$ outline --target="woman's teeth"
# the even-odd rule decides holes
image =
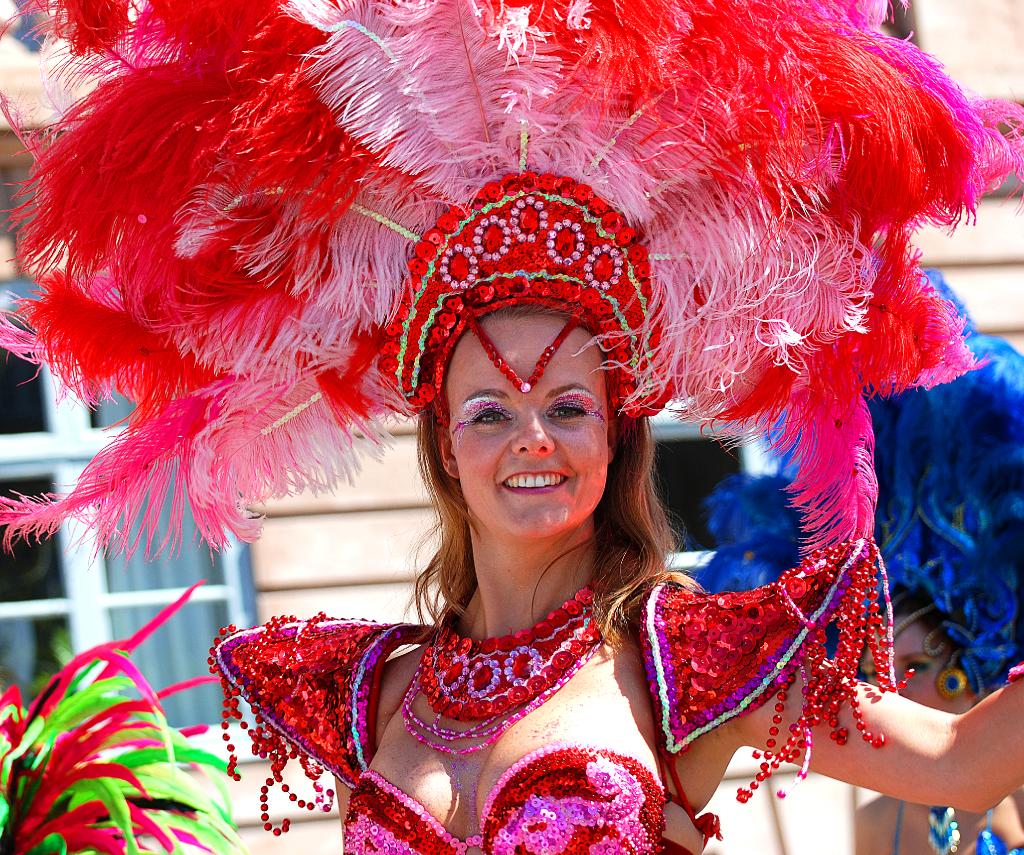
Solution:
[[[525,474],[511,476],[503,482],[505,486],[512,488],[534,488],[552,486],[559,484],[566,480],[566,476],[558,474],[537,474],[535,475]]]

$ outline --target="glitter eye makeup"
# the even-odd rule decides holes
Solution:
[[[512,418],[512,414],[500,403],[490,398],[477,398],[468,400],[463,406],[459,418],[452,429],[457,442],[467,427],[476,424],[488,424],[493,422],[487,418],[491,413],[499,417],[495,421],[504,421]]]
[[[559,409],[568,408],[579,410],[579,415],[595,418],[604,423],[606,418],[600,410],[596,400],[590,395],[580,392],[571,392],[558,396],[551,406],[550,411],[556,413]]]

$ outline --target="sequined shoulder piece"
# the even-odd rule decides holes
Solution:
[[[551,855],[555,853],[614,853],[634,855],[659,851],[664,827],[665,792],[654,774],[636,759],[605,750],[569,745],[556,745],[532,754],[509,769],[494,787],[483,809],[482,850],[490,855]]]
[[[875,601],[877,576],[877,553],[873,543],[857,540],[812,555],[771,584],[749,591],[706,595],[669,583],[654,588],[645,607],[642,640],[645,663],[666,750],[673,753],[683,751],[702,735],[774,698],[781,700],[799,668],[806,681],[803,713],[792,741],[779,749],[776,744],[781,715],[769,735],[767,756],[791,760],[808,745],[809,727],[822,721],[833,722],[840,702],[853,698],[853,684],[864,645],[869,644],[878,664],[889,662],[883,621]],[[829,622],[838,626],[839,644],[834,659],[826,659],[825,632]],[[833,734],[845,742],[845,733]]]
[[[237,631],[230,627],[217,639],[211,652],[211,671],[219,674],[225,693],[225,723],[242,718],[238,699],[250,704],[255,715],[255,727],[246,727],[258,754],[270,759],[276,773],[297,750],[308,776],[316,782],[325,769],[352,787],[369,762],[373,743],[373,719],[382,665],[396,647],[420,631],[418,626],[335,620],[320,615],[312,619],[276,618],[255,628]]]

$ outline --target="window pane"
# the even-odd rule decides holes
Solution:
[[[139,647],[132,658],[150,683],[158,690],[180,681],[207,674],[209,649],[220,628],[229,622],[227,606],[224,602],[190,602]],[[167,698],[164,703],[170,724],[179,727],[200,723],[213,724],[219,722],[222,692],[217,684],[201,686]],[[130,636],[159,612],[159,606],[121,607],[111,609],[112,636],[119,638]]]
[[[194,520],[186,508],[181,525],[181,546],[177,554],[163,554],[154,558],[146,558],[145,543],[130,559],[120,555],[111,555],[106,557],[108,591],[119,592],[186,587],[202,579],[211,584],[224,584],[224,572],[221,559],[200,541]],[[161,513],[161,532],[156,535],[154,542],[158,543],[170,521],[170,501],[166,500]]]
[[[685,439],[658,441],[656,448],[656,468],[662,497],[670,512],[677,535],[684,549],[711,549],[715,545],[706,525],[702,505],[707,496],[723,478],[740,470],[738,450],[724,448],[712,439]]]
[[[21,618],[0,620],[0,690],[11,683],[20,687],[26,701],[41,692],[50,677],[72,658],[68,623],[65,617]]]
[[[195,524],[187,515],[183,521],[182,545],[178,554],[147,559],[144,546],[130,558],[108,555],[105,560],[108,580],[108,591],[121,592],[186,587],[204,579],[209,584],[224,584],[224,572],[220,556],[196,541]]]
[[[134,403],[120,395],[115,393],[110,399],[102,401],[90,411],[90,423],[93,428],[105,428],[120,422],[134,411]]]
[[[0,601],[8,602],[65,597],[65,591],[60,566],[59,537],[45,539],[41,542],[18,540],[13,547],[13,554],[0,548]],[[49,481],[37,480],[1,480],[0,493],[7,495],[14,493],[36,495],[52,491],[53,487]],[[0,539],[4,528],[0,527]]]
[[[0,434],[40,432],[46,429],[43,400],[39,381],[37,377],[37,367],[0,348]]]

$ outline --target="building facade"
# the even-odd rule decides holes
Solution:
[[[13,556],[0,556],[0,683],[16,681],[32,687],[76,649],[126,634],[198,577],[210,580],[177,623],[172,623],[143,655],[142,668],[157,686],[205,670],[207,641],[222,624],[259,622],[275,614],[309,615],[321,611],[344,616],[394,620],[413,617],[410,583],[429,546],[430,511],[417,473],[415,439],[411,427],[399,433],[378,463],[368,463],[354,483],[326,496],[302,496],[268,504],[263,537],[251,547],[235,546],[216,556],[187,539],[179,554],[153,563],[95,553],[87,532],[65,529],[55,541],[19,547]],[[70,483],[128,411],[126,402],[114,401],[92,412],[70,401],[54,406],[52,379],[13,358],[0,362],[0,489],[32,494]],[[1024,245],[1018,198],[1007,188],[983,202],[975,221],[952,237],[935,230],[922,234],[920,245],[927,263],[942,268],[984,331],[1005,336],[1024,350]],[[912,12],[897,22],[898,29],[941,58],[955,78],[982,96],[1024,99],[1024,5],[1018,0],[917,0]],[[804,783],[783,805],[763,791],[746,807],[736,805],[732,786],[724,785],[710,807],[723,814],[727,838],[708,847],[709,854],[851,852],[853,789],[821,780]],[[699,501],[726,473],[758,466],[759,455],[752,449],[727,451],[684,425],[658,423],[660,477],[668,499],[691,548],[711,547],[700,518]],[[0,39],[0,78],[5,91],[23,105],[28,122],[45,122],[46,109],[37,69],[38,47],[23,27]],[[237,814],[255,853],[280,852],[280,842],[258,830],[258,790],[264,779],[261,763],[248,763],[236,792]],[[288,850],[315,855],[338,852],[338,817],[318,818],[302,810],[289,834]],[[12,131],[0,120],[0,209],[16,206],[11,187],[26,176],[30,163]],[[0,308],[33,288],[14,262],[14,235],[0,231]],[[177,723],[217,719],[217,697],[200,693],[170,711]],[[748,761],[739,759],[733,772],[746,781]]]

